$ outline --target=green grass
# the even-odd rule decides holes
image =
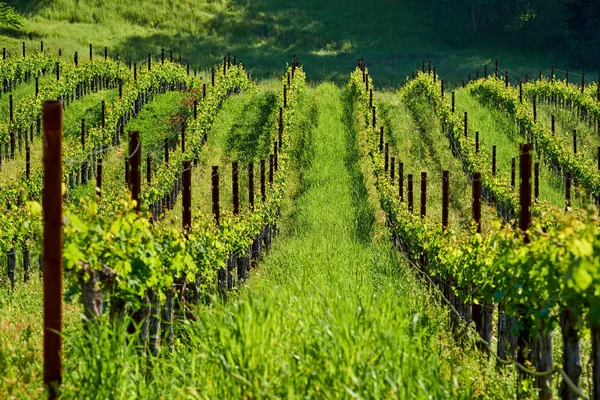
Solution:
[[[468,111],[469,136],[479,132],[480,144],[480,151],[487,152],[491,158],[493,145],[497,146],[497,174],[505,177],[506,181],[510,183],[511,165],[511,159],[516,158],[516,178],[518,182],[519,148],[519,143],[524,143],[525,139],[520,136],[519,129],[516,123],[507,113],[484,106],[475,98],[470,95],[464,90],[455,91],[456,102],[456,110],[461,116]],[[549,167],[534,156],[534,162],[540,162],[540,170],[539,183],[540,199],[560,208],[565,208],[565,186],[564,179],[549,169]],[[572,193],[573,207],[584,207],[586,202],[576,200],[575,192]]]
[[[441,222],[442,204],[442,171],[449,170],[449,225],[456,230],[468,229],[472,218],[471,179],[463,172],[462,163],[452,154],[448,139],[442,131],[441,124],[429,104],[422,103],[411,112],[397,94],[386,92],[375,92],[374,98],[379,108],[379,114],[386,133],[385,138],[390,144],[390,157],[395,157],[397,162],[404,162],[404,201],[407,201],[407,174],[413,174],[414,194],[414,210],[418,213],[420,208],[421,172],[427,172],[427,215],[436,221]],[[484,206],[482,219],[483,229],[488,228],[494,214],[491,208]],[[398,174],[396,164],[396,181]]]
[[[89,43],[94,43],[96,56],[102,55],[104,46],[108,46],[111,56],[116,53],[139,62],[149,54],[159,55],[161,48],[172,49],[176,55],[182,54],[184,62],[191,62],[193,68],[207,69],[228,52],[235,54],[249,65],[251,73],[260,78],[277,76],[282,64],[295,53],[305,65],[310,80],[332,80],[342,85],[347,79],[347,73],[360,57],[365,57],[371,72],[384,87],[400,85],[423,60],[431,60],[448,82],[459,82],[477,68],[483,71],[483,64],[491,65],[499,57],[501,70],[509,69],[512,77],[536,76],[538,69],[547,70],[552,65],[564,69],[569,67],[568,62],[549,53],[515,50],[513,46],[494,44],[476,34],[469,40],[457,43],[452,32],[440,31],[429,5],[406,0],[393,2],[382,0],[367,2],[357,0],[320,2],[315,0],[295,1],[258,0],[254,1],[228,0],[217,1],[201,0],[167,0],[129,2],[82,0],[61,0],[42,2],[8,0],[27,16],[23,31],[3,30],[2,44],[20,55],[21,42],[25,41],[29,49],[39,49],[39,41],[43,39],[46,50],[55,52],[62,47],[64,56],[70,59],[75,51],[87,58]]]

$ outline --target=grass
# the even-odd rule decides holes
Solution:
[[[171,49],[194,68],[207,69],[230,51],[249,65],[251,74],[261,78],[278,76],[280,63],[297,54],[312,81],[331,80],[342,85],[347,79],[347,71],[363,56],[370,70],[384,87],[398,87],[423,60],[431,60],[448,82],[458,83],[484,64],[492,65],[499,57],[501,70],[509,69],[512,77],[537,74],[538,69],[548,70],[551,65],[564,69],[569,67],[567,60],[531,49],[518,50],[496,39],[493,43],[475,33],[467,40],[456,43],[453,33],[438,29],[433,13],[426,3],[378,0],[368,3],[356,0],[320,2],[316,1],[232,0],[211,1],[207,0],[140,1],[136,3],[86,0],[60,0],[44,2],[8,0],[27,17],[22,31],[2,30],[2,43],[14,53],[20,52],[21,41],[25,41],[29,49],[38,49],[40,39],[48,51],[56,52],[59,47],[70,60],[75,51],[87,56],[89,43],[93,43],[96,56],[102,55],[104,46],[108,47],[111,55],[119,54],[138,62],[149,54],[158,55],[161,48]]]
[[[519,143],[523,143],[524,139],[520,135],[518,127],[512,118],[506,113],[482,105],[464,90],[459,90],[455,92],[457,112],[461,115],[468,111],[468,118],[469,134],[473,135],[478,131],[480,136],[480,151],[487,152],[491,157],[493,145],[497,146],[497,174],[505,177],[506,181],[510,183],[511,165],[511,159],[516,157],[516,165],[518,169],[519,157]],[[539,183],[540,199],[560,208],[565,208],[565,186],[564,179],[549,169],[547,165],[540,161],[540,170]],[[585,207],[586,199],[577,200],[574,191],[572,197],[574,207]],[[534,156],[534,162],[539,161],[537,156]],[[518,170],[516,170],[516,180],[518,180]]]
[[[456,230],[468,229],[472,218],[472,210],[471,181],[468,175],[464,173],[461,162],[452,154],[447,136],[442,132],[441,124],[431,107],[424,103],[418,104],[416,109],[410,110],[397,93],[375,92],[374,99],[378,104],[379,112],[390,147],[390,157],[394,156],[398,162],[404,162],[404,197],[406,202],[407,190],[407,174],[413,174],[414,186],[414,211],[418,212],[420,205],[420,192],[421,172],[427,172],[427,215],[436,221],[441,221],[442,207],[442,171],[449,171],[449,225]],[[482,229],[487,229],[494,216],[492,209],[483,205]]]

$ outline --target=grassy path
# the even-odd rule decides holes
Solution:
[[[345,123],[340,89],[330,84],[323,84],[316,88],[311,99],[318,111],[317,126],[311,133],[310,163],[303,175],[293,213],[286,213],[283,223],[295,225],[295,229],[279,237],[272,250],[239,298],[225,305],[216,306],[213,312],[202,312],[200,321],[188,330],[193,346],[193,363],[186,356],[180,367],[193,365],[176,378],[179,387],[194,387],[205,396],[213,398],[314,397],[322,398],[367,397],[380,398],[442,398],[471,397],[472,391],[483,384],[485,370],[476,372],[476,365],[470,365],[472,378],[467,378],[468,363],[476,364],[480,359],[468,350],[461,350],[446,333],[447,319],[418,287],[399,255],[389,244],[386,237],[374,240],[373,231],[384,227],[377,227],[376,208],[369,196],[361,166],[356,134],[352,124]]]

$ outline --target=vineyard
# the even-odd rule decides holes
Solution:
[[[540,70],[538,76],[515,77],[495,66],[484,66],[457,85],[448,85],[432,63],[421,63],[397,91],[380,90],[364,59],[347,66],[346,84],[312,83],[296,54],[280,66],[277,78],[256,81],[242,61],[228,53],[217,64],[195,69],[167,49],[135,61],[92,48],[70,55],[43,49],[32,51],[24,47],[3,53],[0,70],[0,372],[0,398],[487,398],[600,399],[600,242],[598,238],[600,189],[600,82],[570,80],[568,71]]]

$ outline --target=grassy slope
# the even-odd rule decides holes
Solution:
[[[22,33],[2,31],[2,43],[14,52],[19,52],[23,39],[31,49],[39,49],[39,40],[44,40],[45,48],[54,51],[60,47],[69,58],[76,51],[87,56],[89,43],[93,43],[99,55],[107,45],[111,54],[118,53],[134,60],[141,60],[149,54],[159,54],[161,48],[171,49],[196,67],[207,68],[229,51],[246,61],[255,77],[275,76],[280,62],[297,53],[311,79],[344,82],[349,68],[362,56],[366,59],[372,72],[384,86],[396,86],[424,60],[432,60],[440,73],[450,81],[458,82],[483,64],[493,65],[495,58],[499,58],[502,70],[509,68],[512,77],[536,74],[538,69],[551,66],[567,67],[564,61],[551,59],[548,55],[493,47],[477,38],[458,44],[449,45],[453,32],[436,32],[436,23],[426,3],[380,0],[369,2],[358,0],[344,1],[238,0],[209,1],[205,0],[167,0],[128,2],[85,0],[61,0],[42,2],[8,0],[28,16]]]
[[[480,151],[488,152],[491,160],[492,146],[497,145],[497,174],[502,175],[510,182],[511,166],[511,159],[516,157],[516,184],[518,180],[519,150],[519,143],[524,142],[515,123],[507,114],[482,105],[464,90],[457,90],[456,95],[456,110],[462,116],[466,110],[468,114],[469,134],[474,135],[478,130],[480,137]],[[540,163],[540,199],[561,208],[565,206],[565,194],[564,181],[547,167],[544,163]],[[582,206],[577,201],[573,200],[575,206]],[[536,156],[534,162],[538,160]],[[575,199],[575,193],[572,198]]]

